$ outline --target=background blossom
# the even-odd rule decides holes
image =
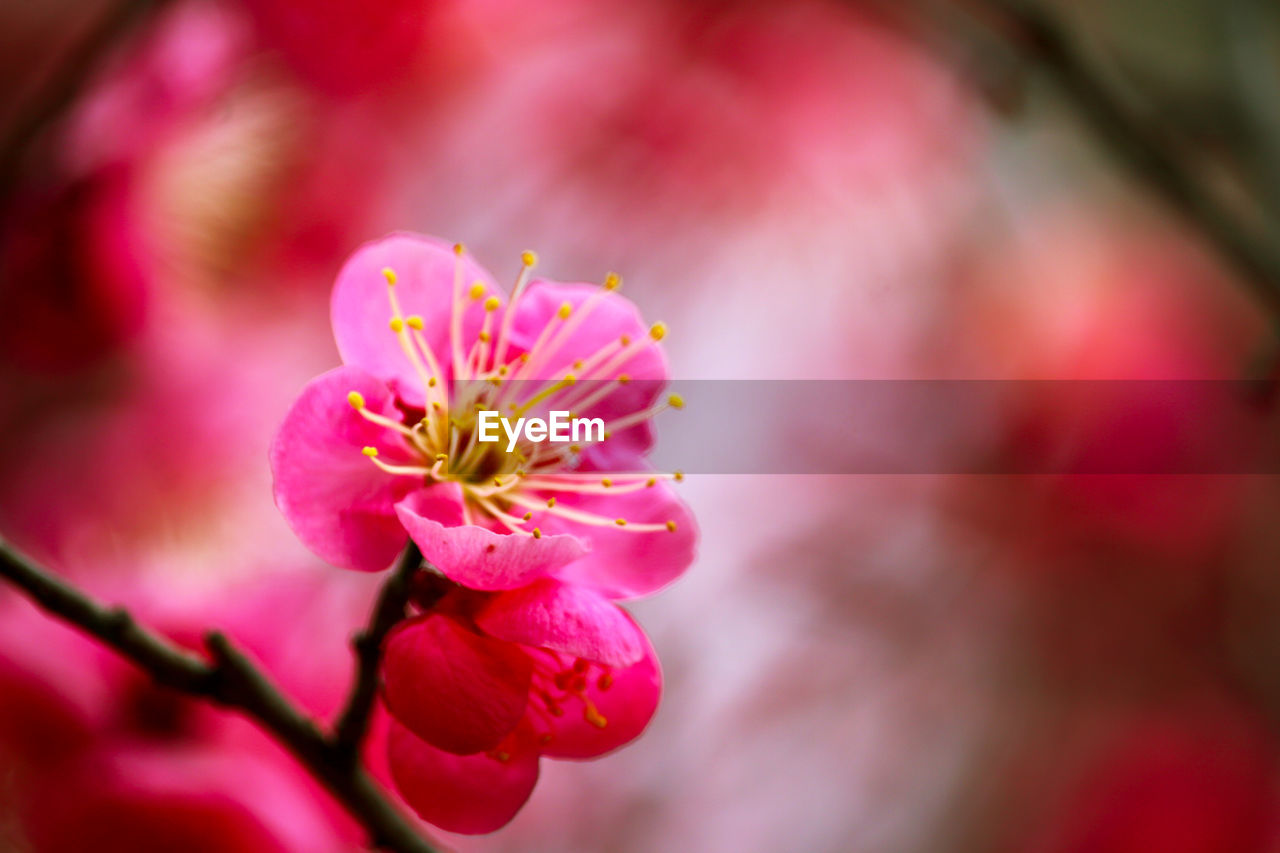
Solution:
[[[1260,380],[1242,410],[1265,457],[1257,471],[1091,474],[1100,464],[1211,459],[1181,429],[1190,419],[1215,424],[1217,399],[1202,380],[1275,379],[1276,88],[1279,23],[1265,3],[433,0],[381,8],[337,0],[171,0],[120,31],[56,110],[47,95],[112,5],[93,0],[0,5],[0,537],[187,646],[220,627],[309,712],[328,722],[339,712],[353,661],[347,644],[409,532],[394,503],[444,529],[418,502],[391,492],[360,446],[394,460],[395,443],[351,435],[352,470],[369,474],[379,537],[343,540],[317,557],[273,506],[269,448],[309,380],[360,361],[371,386],[334,381],[334,418],[355,416],[347,392],[360,389],[371,412],[414,393],[381,356],[400,352],[387,327],[383,262],[356,253],[379,235],[405,231],[464,240],[490,295],[522,273],[521,252],[540,252],[518,321],[526,342],[561,308],[577,309],[611,269],[623,275],[612,321],[666,323],[661,361],[647,366],[676,380],[997,380],[1010,392],[977,411],[911,421],[895,431],[868,417],[884,447],[942,433],[956,468],[987,473],[858,476],[689,473],[677,494],[697,520],[698,566],[673,584],[692,554],[649,565],[627,543],[592,538],[593,552],[525,576],[455,577],[490,615],[443,624],[460,639],[570,668],[633,648],[626,630],[558,637],[528,613],[534,592],[555,580],[578,588],[608,614],[625,604],[660,661],[624,730],[619,713],[596,703],[635,745],[598,762],[546,761],[528,687],[476,754],[440,749],[445,729],[393,675],[383,683],[362,758],[426,818],[419,830],[457,850],[1276,851],[1279,776],[1275,393]],[[0,589],[0,847],[27,851],[201,840],[211,850],[357,850],[367,839],[273,741],[233,713],[170,695],[85,639]],[[849,441],[849,425],[746,397],[759,454],[800,448],[818,458]],[[354,287],[345,312],[381,338],[338,336],[330,311],[344,262],[355,254],[367,292]],[[1110,406],[1082,383],[1171,380],[1177,393],[1149,406],[1121,394]],[[684,429],[675,414],[633,432],[628,454]],[[1052,470],[1012,477],[1027,460],[1045,459],[1046,436],[1068,435]],[[394,642],[406,643],[433,618],[418,606]],[[468,335],[484,323],[483,299],[467,316]]]

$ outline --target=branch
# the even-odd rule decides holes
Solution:
[[[389,578],[381,589],[367,628],[354,638],[353,645],[357,660],[357,675],[346,705],[335,727],[334,745],[351,759],[357,758],[376,697],[383,644],[392,627],[403,618],[412,590],[413,577],[423,565],[423,557],[416,544],[410,541]]]
[[[105,606],[39,566],[0,539],[0,574],[47,611],[97,638],[164,685],[193,696],[202,697],[244,713],[288,749],[367,830],[374,844],[401,853],[434,853],[434,849],[390,801],[360,762],[349,759],[346,749],[335,740],[327,739],[312,719],[297,708],[222,633],[212,632],[205,639],[213,661],[206,661],[141,626],[124,609]],[[412,561],[405,556],[388,586],[394,586],[405,564]]]
[[[1015,0],[971,0],[967,5],[989,14],[971,14],[970,23],[980,23],[1041,70],[1051,77],[1074,107],[1077,114],[1133,173],[1209,238],[1275,320],[1280,324],[1280,242],[1246,225],[1196,179],[1194,166],[1175,148],[1169,145],[1160,130],[1144,121],[1133,108],[1098,75],[1067,28],[1040,6]]]
[[[118,40],[166,0],[115,0],[69,53],[67,61],[60,65],[31,99],[30,104],[20,111],[9,130],[0,141],[0,198],[7,198],[20,179],[26,154],[40,134],[68,108]]]

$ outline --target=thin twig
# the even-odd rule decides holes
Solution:
[[[1049,75],[1090,128],[1132,172],[1205,235],[1233,267],[1276,322],[1280,324],[1280,241],[1243,222],[1195,177],[1196,170],[1158,128],[1145,121],[1134,108],[1099,75],[1068,28],[1040,5],[1009,0],[969,0],[961,5],[971,10],[969,24],[977,24],[1022,55],[1025,61]]]
[[[358,756],[360,743],[363,739],[376,697],[383,644],[392,627],[404,617],[411,592],[413,577],[423,565],[423,557],[417,546],[410,541],[389,578],[381,589],[367,628],[354,638],[353,645],[357,662],[357,675],[345,707],[339,718],[334,730],[334,745],[351,758]]]
[[[0,577],[4,577],[50,613],[92,635],[168,687],[241,711],[286,747],[367,830],[373,844],[401,853],[433,853],[434,849],[390,801],[359,761],[350,761],[344,748],[324,735],[313,719],[302,712],[221,633],[210,633],[205,640],[213,660],[207,661],[139,625],[126,610],[102,605],[72,585],[50,573],[0,539]]]

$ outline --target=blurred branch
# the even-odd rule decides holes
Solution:
[[[1249,160],[1267,188],[1268,211],[1274,224],[1280,216],[1280,102],[1277,98],[1275,85],[1280,73],[1280,60],[1274,44],[1276,16],[1273,4],[1264,0],[1228,0],[1222,7],[1227,35],[1227,49],[1235,83],[1237,106],[1248,126],[1249,146]]]
[[[984,47],[1014,51],[1025,61],[1051,78],[1083,121],[1136,176],[1206,236],[1234,268],[1276,322],[1280,325],[1280,241],[1241,220],[1195,177],[1196,169],[1154,124],[1147,121],[1097,73],[1071,31],[1040,5],[1009,0],[965,0],[937,2],[925,1],[926,11],[950,31],[961,24],[970,36],[986,41]]]
[[[69,52],[67,59],[54,70],[50,77],[20,111],[9,129],[0,140],[0,199],[7,198],[20,180],[27,153],[43,131],[61,116],[72,103],[115,44],[138,23],[168,0],[114,0],[79,42]]]
[[[344,746],[324,735],[313,720],[294,706],[258,668],[222,634],[214,631],[205,638],[212,661],[207,661],[141,626],[124,609],[103,606],[72,585],[40,567],[0,540],[0,574],[50,613],[92,635],[168,687],[242,711],[285,746],[326,787],[367,830],[374,845],[402,853],[433,853],[434,849],[388,799],[360,762],[348,760]],[[403,573],[399,568],[387,586],[397,583]],[[400,566],[411,561],[406,556]]]
[[[384,640],[394,625],[403,619],[412,589],[412,578],[424,564],[421,552],[411,540],[387,582],[382,586],[367,628],[353,639],[358,668],[356,678],[346,705],[335,727],[334,746],[345,752],[350,761],[357,757],[375,701]]]

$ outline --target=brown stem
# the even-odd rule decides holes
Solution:
[[[392,627],[402,619],[411,594],[413,577],[423,565],[422,554],[416,545],[410,541],[389,578],[381,589],[373,610],[368,627],[354,638],[353,645],[357,660],[357,674],[345,707],[335,727],[334,745],[351,759],[356,758],[376,699],[383,644]]]
[[[67,60],[59,66],[19,113],[9,129],[0,140],[0,199],[7,198],[20,180],[27,156],[41,133],[62,115],[84,88],[85,84],[120,39],[167,0],[119,0],[111,3],[80,41],[69,52]]]
[[[1016,0],[921,0],[921,8],[949,29],[964,28],[967,37],[983,42],[982,52],[1011,50],[1054,81],[1077,115],[1130,171],[1209,239],[1275,321],[1280,325],[1280,241],[1239,218],[1196,178],[1196,169],[1176,146],[1171,145],[1162,130],[1149,122],[1097,72],[1071,31],[1040,4]]]
[[[374,845],[402,853],[434,853],[435,848],[418,833],[410,821],[396,808],[358,760],[351,760],[346,747],[324,735],[313,719],[293,705],[222,633],[210,633],[205,640],[212,658],[209,662],[139,625],[125,609],[102,605],[66,581],[45,570],[0,539],[0,574],[45,610],[98,639],[164,685],[242,712],[287,748],[366,829]],[[387,586],[394,584],[401,573],[399,569]]]

